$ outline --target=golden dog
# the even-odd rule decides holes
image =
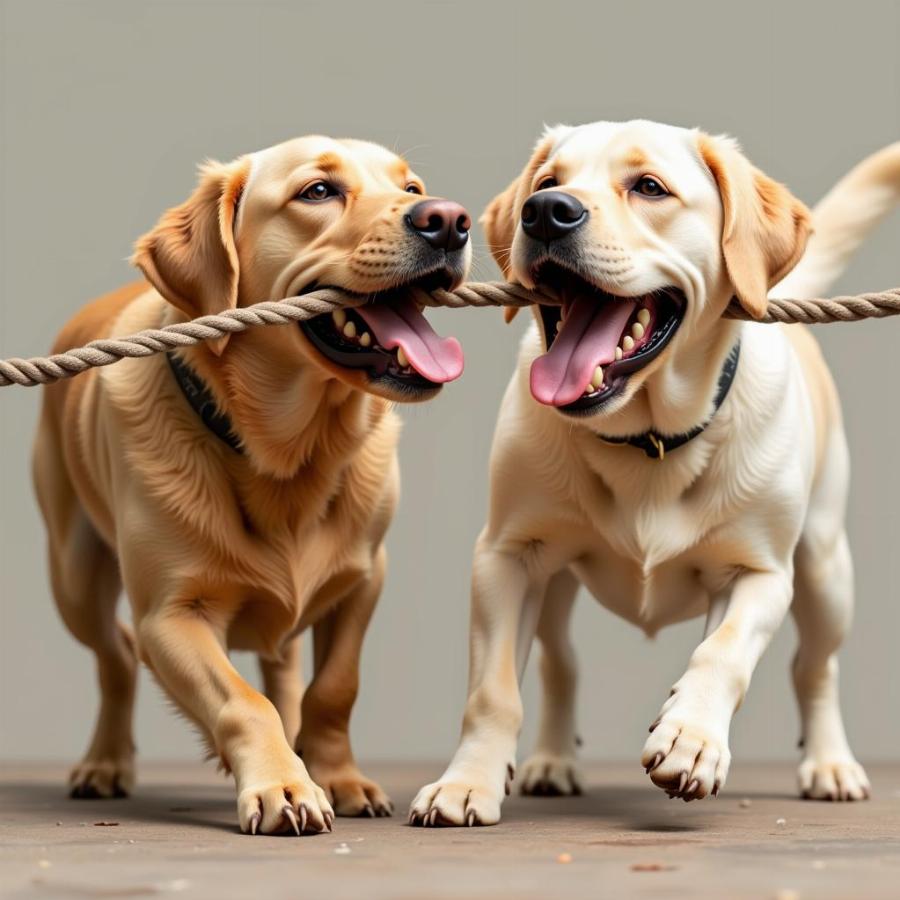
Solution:
[[[133,784],[132,716],[137,660],[142,659],[235,778],[240,826],[245,833],[330,830],[333,815],[388,815],[392,805],[382,790],[359,772],[349,744],[348,721],[357,692],[360,645],[382,586],[385,564],[384,536],[396,503],[398,422],[390,402],[428,399],[463,370],[459,344],[434,334],[403,286],[454,287],[464,280],[470,259],[467,212],[451,201],[425,198],[422,182],[400,157],[369,143],[308,136],[223,164],[206,165],[195,193],[137,242],[134,260],[150,281],[125,288],[91,303],[62,330],[55,349],[329,285],[372,296],[365,308],[318,317],[301,325],[262,328],[166,356],[120,363],[47,388],[34,453],[36,489],[48,530],[50,570],[55,601],[70,632],[96,654],[102,704],[90,748],[71,776],[74,796],[124,795]],[[249,687],[229,662],[228,648],[253,649],[259,656],[266,696]],[[314,677],[304,694],[300,682],[298,635],[311,625],[314,637]],[[135,633],[116,620],[115,608],[122,583],[131,601]]]
[[[483,220],[494,255],[510,280],[556,290],[564,306],[538,306],[500,410],[492,457],[489,519],[475,547],[469,692],[460,747],[441,779],[423,788],[411,807],[410,820],[426,825],[495,824],[513,772],[522,707],[518,685],[535,633],[542,643],[543,712],[537,750],[523,768],[524,793],[577,793],[574,656],[568,637],[568,620],[579,583],[605,606],[652,635],[667,624],[706,614],[705,635],[652,725],[641,760],[654,783],[686,801],[719,792],[729,771],[729,726],[760,656],[789,609],[795,617],[800,641],[792,673],[801,714],[804,752],[798,776],[805,797],[851,800],[868,796],[868,780],[848,747],[838,703],[836,652],[849,626],[853,600],[851,560],[843,523],[849,464],[836,392],[809,331],[726,320],[721,315],[734,295],[753,317],[764,314],[769,289],[795,267],[806,249],[811,215],[786,189],[753,167],[731,140],[650,122],[604,123],[549,129],[522,174],[489,206]],[[781,288],[793,297],[823,292],[865,234],[900,199],[900,144],[865,161],[824,201],[815,218],[819,232],[802,264]]]

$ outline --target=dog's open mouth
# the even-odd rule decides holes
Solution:
[[[461,346],[454,337],[441,338],[426,320],[408,288],[415,287],[428,292],[439,288],[448,289],[452,283],[452,275],[440,269],[397,287],[370,295],[368,302],[362,306],[338,310],[300,323],[300,327],[320,353],[341,367],[366,370],[373,381],[388,381],[405,392],[416,393],[436,389],[462,375],[464,361]],[[325,285],[314,284],[306,287],[303,294]]]
[[[686,308],[686,298],[679,289],[668,288],[633,297],[617,296],[604,291],[555,263],[548,262],[541,267],[536,276],[537,284],[554,292],[563,301],[561,306],[539,305],[547,352],[532,363],[531,392],[538,401],[566,412],[581,413],[594,411],[620,393],[630,375],[647,365],[660,354],[676,332]]]

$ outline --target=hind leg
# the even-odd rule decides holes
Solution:
[[[520,792],[527,795],[553,796],[582,794],[583,782],[576,759],[578,742],[575,718],[575,696],[577,681],[577,661],[569,634],[570,620],[579,581],[566,569],[550,579],[537,629],[537,636],[542,648],[540,668],[542,689],[541,716],[538,736],[534,751],[522,767]]]
[[[83,513],[78,511],[73,517],[65,540],[58,544],[52,541],[50,551],[51,582],[56,603],[64,622],[75,638],[94,652],[100,691],[100,707],[91,742],[83,759],[72,771],[70,778],[71,796],[82,798],[126,796],[134,786],[134,746],[132,729],[137,663],[132,634],[128,628],[116,619],[115,610],[121,587],[116,559],[96,533]]]
[[[259,665],[263,681],[264,693],[275,707],[281,719],[288,743],[293,746],[299,732],[301,704],[304,689],[301,662],[301,639],[298,635],[290,641],[284,650],[282,658],[276,660],[260,658]]]
[[[35,486],[48,533],[50,578],[53,595],[63,621],[74,637],[94,652],[100,691],[100,707],[90,745],[83,759],[73,770],[70,777],[72,797],[114,797],[127,795],[134,785],[134,747],[132,725],[136,683],[137,660],[131,630],[116,619],[116,605],[122,587],[115,555],[97,533],[80,504],[67,474],[55,428],[46,410],[35,446],[34,465]]]
[[[814,537],[801,545],[797,552],[795,594],[792,611],[798,630],[799,644],[793,665],[793,682],[801,714],[803,758],[799,768],[799,785],[802,796],[813,799],[840,800],[857,800],[869,797],[869,782],[863,769],[855,759],[847,741],[839,704],[837,651],[850,626],[853,606],[853,578],[852,563],[846,535],[842,532],[829,548]]]
[[[356,762],[351,748],[349,728],[351,712],[357,696],[359,680],[359,666],[364,636],[381,592],[386,564],[386,555],[383,546],[377,552],[370,577],[353,588],[332,610],[313,626],[314,674],[302,700],[301,725],[295,748],[308,767],[310,774],[330,798],[336,814],[340,816],[390,816],[393,811],[393,804],[380,786],[363,775]]]

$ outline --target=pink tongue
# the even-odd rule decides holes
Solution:
[[[544,405],[561,406],[574,402],[582,395],[597,365],[606,365],[614,360],[615,349],[626,325],[636,306],[636,301],[626,299],[609,301],[599,304],[595,298],[581,297],[566,306],[566,317],[560,330],[547,353],[535,360],[530,372],[530,386],[533,397]]]
[[[356,307],[356,311],[370,327],[381,346],[390,351],[400,346],[417,372],[432,382],[443,383],[454,380],[462,374],[464,363],[463,352],[458,341],[454,337],[442,338],[438,336],[410,298],[403,298],[389,303],[379,303]]]

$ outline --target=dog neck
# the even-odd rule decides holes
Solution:
[[[267,329],[265,334],[252,332],[232,337],[222,356],[217,358],[206,346],[196,347],[184,353],[184,360],[215,396],[217,409],[226,416],[243,452],[243,464],[240,454],[233,452],[232,465],[247,465],[256,475],[284,481],[297,477],[313,464],[320,469],[346,465],[388,408],[388,403],[349,386],[328,374],[304,357],[298,357],[295,343],[278,334],[279,329]]]

